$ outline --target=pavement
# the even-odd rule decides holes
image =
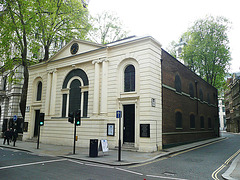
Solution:
[[[227,171],[224,173],[222,175],[223,178],[229,180],[240,180],[240,153],[233,161]]]
[[[73,152],[73,147],[69,146],[63,146],[39,143],[39,149],[37,149],[37,142],[17,141],[14,148],[12,144],[8,145],[3,145],[3,138],[0,138],[0,147],[4,148],[8,148],[27,152],[39,155],[47,156],[62,157],[70,159],[79,160],[89,162],[96,163],[113,166],[125,166],[139,164],[149,162],[156,159],[169,156],[169,155],[182,152],[187,150],[218,141],[225,139],[225,137],[218,137],[220,138],[215,138],[197,142],[192,143],[174,147],[155,152],[140,152],[125,150],[121,150],[121,161],[118,161],[118,149],[111,149],[107,152],[104,153],[100,150],[97,157],[89,157],[89,148],[76,147],[74,155]],[[222,176],[224,179],[235,180],[240,180],[240,153],[233,161],[228,169]]]

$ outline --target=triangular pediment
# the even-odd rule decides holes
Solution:
[[[95,43],[82,40],[73,39],[60,50],[53,56],[47,61],[52,61],[64,58],[73,56],[84,53],[95,50],[101,48],[105,47],[105,45]]]

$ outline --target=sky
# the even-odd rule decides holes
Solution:
[[[191,27],[195,21],[201,18],[205,18],[207,15],[218,16],[222,16],[228,19],[231,23],[231,28],[228,34],[230,43],[229,44],[232,58],[230,71],[231,73],[240,71],[240,17],[239,2],[236,0],[196,0],[128,0],[90,0],[88,8],[91,15],[95,15],[104,11],[108,11],[116,13],[117,15],[122,21],[127,31],[129,31],[129,36],[132,35],[141,36],[150,35],[159,42],[165,50],[172,41],[178,41],[181,35]]]

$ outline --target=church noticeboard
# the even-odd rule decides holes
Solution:
[[[140,137],[150,137],[150,124],[140,124]]]
[[[114,136],[115,134],[115,124],[107,124],[107,135],[110,136]]]

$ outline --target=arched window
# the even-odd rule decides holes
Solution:
[[[189,93],[190,97],[194,98],[194,91],[193,84],[191,82],[189,85]]]
[[[7,79],[6,75],[3,79],[4,84],[3,85],[3,89],[5,92],[7,85]]]
[[[180,112],[176,112],[175,114],[176,128],[182,128],[182,113]]]
[[[211,118],[208,118],[208,128],[211,129],[212,129],[212,123]]]
[[[200,118],[200,128],[203,129],[204,129],[204,117],[202,115]]]
[[[177,92],[181,93],[182,92],[181,87],[181,80],[178,74],[177,76],[176,74],[175,79],[175,88]]]
[[[37,94],[36,101],[41,101],[42,91],[42,83],[40,80],[38,83],[37,90]]]
[[[199,98],[202,102],[203,100],[203,93],[201,88],[199,91]]]
[[[62,90],[63,90],[62,99],[62,117],[67,117],[69,112],[75,112],[75,111],[80,109],[81,111],[81,116],[83,117],[87,117],[88,107],[88,87],[89,83],[88,78],[86,74],[83,70],[79,69],[74,69],[67,75],[63,83]]]
[[[191,129],[195,129],[195,117],[192,113],[190,116],[190,127]]]
[[[217,97],[215,93],[213,93],[213,104],[216,105],[217,99]]]
[[[72,81],[70,85],[69,101],[69,112],[75,112],[75,111],[80,109],[81,101],[81,87],[80,89],[81,84],[79,80],[77,79],[76,79]]]
[[[130,92],[135,91],[135,67],[132,65],[128,65],[125,70],[124,73],[124,92]]]
[[[208,104],[211,104],[209,92],[207,95],[207,100]]]

